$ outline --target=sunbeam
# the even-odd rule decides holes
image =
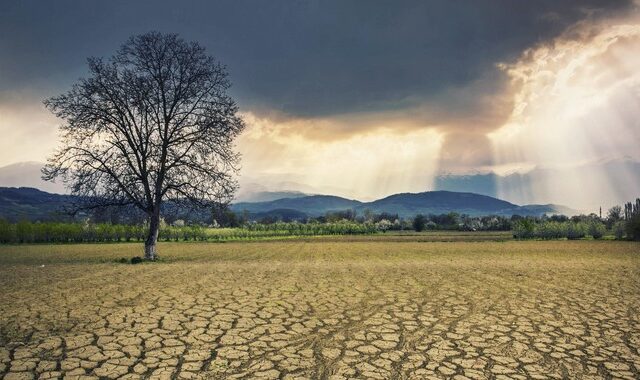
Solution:
[[[249,130],[240,138],[239,147],[245,158],[243,173],[249,173],[244,182],[257,181],[267,187],[277,187],[277,181],[285,177],[287,181],[304,184],[321,191],[330,191],[336,194],[366,200],[399,192],[418,192],[431,188],[443,140],[443,135],[433,128],[409,130],[402,133],[396,131],[401,128],[392,122],[369,129],[365,132],[339,139],[325,140],[309,138],[297,133],[283,133],[283,131],[302,131],[312,128],[337,128],[334,121],[310,121],[298,120],[277,122],[267,118],[259,118],[252,114],[244,115]],[[250,173],[261,173],[263,177],[253,179]]]
[[[639,139],[640,101],[640,57],[640,26],[635,18],[598,26],[574,30],[553,43],[527,51],[519,61],[512,65],[502,65],[509,75],[516,90],[514,94],[515,103],[513,112],[503,127],[489,135],[493,144],[495,165],[537,166],[530,174],[532,181],[526,184],[530,189],[503,186],[499,187],[499,195],[512,201],[527,203],[543,201],[573,205],[593,211],[599,206],[609,206],[621,199],[630,199],[640,191],[640,178],[630,170],[623,169],[613,170],[606,163],[612,160],[640,159]],[[584,170],[584,164],[599,164],[590,166],[590,170]]]

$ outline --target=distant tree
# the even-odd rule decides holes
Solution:
[[[343,220],[354,221],[356,217],[356,212],[353,210],[341,210],[339,211],[330,211],[325,214],[326,221],[332,223],[338,222]]]
[[[625,230],[627,238],[635,240],[640,240],[640,198],[637,198],[635,203],[629,202],[625,204],[624,215],[625,213]]]
[[[626,229],[625,223],[621,221],[617,221],[612,227],[613,232],[616,239],[619,240],[623,239],[625,235]]]
[[[273,224],[278,222],[279,221],[277,217],[272,215],[271,216],[267,216],[263,217],[258,220],[258,223],[263,224]]]
[[[567,224],[566,236],[568,240],[572,240],[581,239],[585,237],[587,232],[587,225],[581,221],[573,222]]]
[[[389,220],[385,219],[383,219],[375,223],[376,229],[380,231],[385,232],[391,228],[393,224]]]
[[[217,224],[223,227],[238,227],[240,224],[237,215],[225,204],[215,204],[212,208],[212,224]]]
[[[413,222],[413,229],[417,232],[423,231],[425,228],[427,220],[424,215],[420,214],[419,214],[414,217]]]
[[[66,123],[60,127],[62,146],[49,160],[43,171],[43,178],[50,181],[60,176],[66,185],[82,201],[75,209],[89,209],[108,206],[134,206],[143,211],[148,218],[149,232],[145,242],[145,258],[153,260],[157,257],[156,244],[160,227],[161,205],[167,200],[198,206],[209,206],[212,202],[229,203],[237,186],[233,178],[239,157],[233,150],[233,139],[245,128],[235,103],[227,93],[230,83],[224,66],[217,62],[197,43],[184,41],[176,35],[153,32],[132,37],[110,59],[88,58],[89,77],[79,81],[65,94],[45,100],[45,105]]]
[[[614,206],[608,210],[607,219],[612,221],[615,222],[621,220],[623,216],[622,210],[622,206],[617,205],[615,206]]]
[[[462,218],[458,213],[454,212],[450,212],[446,214],[433,215],[435,214],[429,214],[427,219],[434,222],[438,227],[440,229],[456,229],[459,227],[459,223]]]
[[[10,223],[5,219],[4,218],[0,218],[0,243],[7,243],[14,242],[15,240],[15,226]]]
[[[513,229],[513,234],[514,238],[519,239],[529,239],[535,237],[536,227],[534,220],[526,218],[521,218],[514,221],[512,229]]]
[[[374,217],[374,214],[370,209],[366,208],[363,213],[364,221],[367,222],[373,221]]]
[[[607,228],[611,229],[617,222],[623,219],[623,214],[622,207],[618,206],[614,206],[608,210],[605,220]]]
[[[549,217],[550,222],[551,221],[558,222],[565,222],[569,220],[569,219],[567,216],[560,214],[561,215],[555,214]]]
[[[372,218],[373,222],[378,222],[384,220],[392,221],[398,219],[399,219],[399,215],[396,213],[397,214],[386,213],[388,212],[383,212],[379,214],[372,215]]]
[[[600,222],[594,221],[588,224],[588,233],[595,239],[599,239],[603,237],[606,232],[605,226]]]
[[[327,218],[324,216],[322,215],[312,219],[314,222],[322,224],[323,223],[327,223]]]

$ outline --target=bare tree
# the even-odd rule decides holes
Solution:
[[[156,247],[163,201],[169,200],[202,206],[214,203],[229,203],[237,186],[235,179],[239,157],[234,151],[234,140],[244,127],[236,104],[227,93],[230,84],[225,67],[206,54],[204,48],[194,42],[186,42],[176,35],[152,32],[130,38],[110,59],[88,58],[90,75],[76,83],[67,93],[46,100],[45,105],[58,117],[66,122],[60,128],[63,144],[49,160],[43,171],[43,178],[50,181],[60,176],[68,188],[84,202],[78,207],[86,209],[108,206],[135,206],[148,216],[149,234],[145,243],[145,259],[157,259]]]

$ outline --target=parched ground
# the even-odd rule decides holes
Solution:
[[[349,241],[315,239],[256,243],[165,243],[160,246],[163,262],[137,265],[117,264],[113,259],[137,255],[141,247],[135,244],[0,247],[0,373],[5,379],[89,376],[99,378],[327,379],[364,378],[382,379],[469,378],[477,379],[560,378],[640,378],[640,244],[608,241],[498,242],[390,242],[379,239]]]

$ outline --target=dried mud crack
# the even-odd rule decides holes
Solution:
[[[522,379],[571,378],[588,379],[640,379],[640,245],[633,243],[599,242],[479,242],[475,243],[365,242],[292,242],[221,244],[165,244],[160,247],[167,260],[158,264],[124,265],[110,262],[139,249],[138,245],[0,247],[0,374],[6,379],[97,378],[236,379]]]

